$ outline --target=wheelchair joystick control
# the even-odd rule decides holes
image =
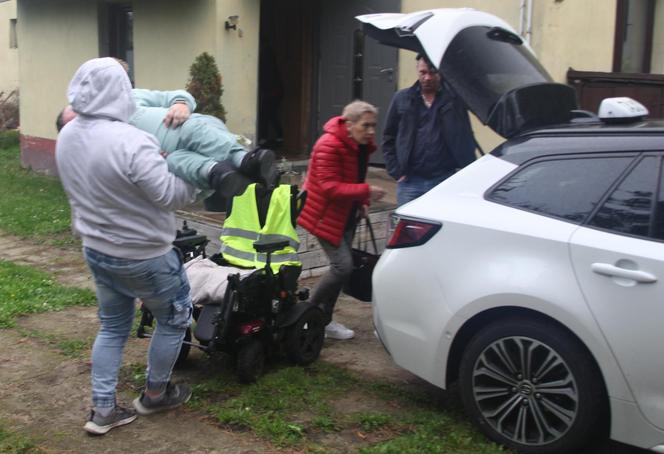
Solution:
[[[188,220],[184,220],[183,222],[182,229],[177,231],[176,237],[190,236],[194,236],[198,233],[195,229],[189,228],[187,221]]]

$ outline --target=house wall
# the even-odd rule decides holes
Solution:
[[[254,142],[257,125],[259,40],[260,26],[260,0],[219,0],[217,10],[217,52],[215,56],[223,78],[224,90],[222,101],[227,111],[227,123],[231,131],[245,136]],[[224,24],[228,17],[234,15],[239,16],[238,30],[226,30]]]
[[[532,21],[530,43],[538,59],[557,82],[566,83],[566,71],[571,67],[578,70],[601,71],[611,71],[613,55],[613,44],[615,28],[616,0],[532,0]],[[402,11],[406,13],[426,9],[468,7],[488,12],[502,18],[518,32],[520,31],[520,12],[521,0],[493,0],[489,2],[485,0],[402,0]],[[416,79],[414,56],[412,52],[400,51],[399,87],[403,88],[411,85]],[[478,141],[487,153],[504,140],[473,118],[473,125]]]
[[[12,0],[0,3],[0,93],[4,92],[6,96],[10,92],[18,88],[18,49],[14,49],[10,48],[9,35],[10,37],[10,19],[16,19],[16,0]]]
[[[185,87],[189,76],[189,69],[195,57],[204,52],[214,55],[216,44],[216,0],[189,0],[185,2],[178,0],[143,0],[134,3],[134,65],[135,83],[137,87],[159,90],[171,90]]]
[[[260,0],[190,0],[186,2],[179,0],[145,0],[134,3],[134,57],[136,86],[154,89],[184,88],[189,77],[189,68],[196,56],[203,52],[207,52],[214,56],[221,74],[224,91],[221,101],[227,111],[227,123],[230,130],[253,140],[256,132],[259,34],[260,26]],[[239,16],[238,30],[226,30],[224,24],[228,17],[234,15]]]
[[[20,0],[17,5],[19,45],[19,72],[21,91],[20,103],[21,115],[21,159],[24,166],[50,173],[54,172],[53,148],[56,135],[55,122],[56,115],[67,102],[66,97],[67,86],[74,72],[82,62],[98,55],[97,9],[96,2],[73,0]]]
[[[227,120],[230,130],[254,139],[256,126],[258,70],[258,45],[260,0],[142,0],[133,2],[133,14],[134,73],[136,86],[155,89],[169,89],[184,88],[189,76],[189,68],[196,56],[205,51],[215,56],[222,76],[225,90],[222,100],[228,112]],[[74,72],[83,61],[100,56],[98,2],[85,0],[19,0],[17,8],[20,47],[19,60],[21,86],[23,91],[20,101],[22,114],[21,137],[22,165],[51,174],[55,171],[54,158],[55,116],[66,103],[66,88]],[[224,30],[224,22],[229,15],[240,15],[239,30]]]
[[[134,4],[134,48],[135,80],[137,86],[154,89],[164,89],[184,88],[189,77],[189,68],[196,56],[203,52],[207,52],[214,56],[220,71],[224,90],[222,101],[227,111],[227,123],[231,131],[253,139],[256,130],[258,70],[258,45],[260,0],[190,0],[186,2],[179,0],[145,0]],[[238,30],[225,30],[224,23],[231,14],[239,16]]]

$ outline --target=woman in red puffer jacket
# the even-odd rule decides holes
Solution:
[[[363,101],[354,101],[345,107],[341,116],[333,117],[324,125],[324,133],[314,145],[309,164],[304,189],[308,192],[305,205],[298,219],[298,224],[317,237],[330,262],[330,270],[321,277],[313,290],[310,302],[320,305],[327,317],[326,336],[335,339],[351,339],[355,332],[332,320],[333,310],[341,290],[352,272],[352,239],[358,214],[366,216],[369,200],[379,200],[386,194],[383,188],[365,183],[369,154],[375,151],[374,138],[377,119],[377,108]]]

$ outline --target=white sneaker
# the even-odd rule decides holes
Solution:
[[[352,339],[355,334],[353,330],[347,328],[343,325],[335,321],[331,321],[325,328],[325,337],[332,339],[341,340],[345,340]]]

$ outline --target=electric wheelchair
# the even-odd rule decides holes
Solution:
[[[302,265],[282,265],[275,274],[271,266],[272,254],[289,245],[287,240],[258,240],[252,244],[256,252],[267,256],[265,266],[248,272],[242,277],[237,273],[230,274],[223,298],[210,301],[209,304],[195,304],[193,315],[195,322],[192,328],[188,329],[176,365],[185,361],[192,346],[198,348],[207,353],[223,352],[231,355],[235,360],[238,377],[243,382],[255,382],[263,372],[267,356],[283,352],[294,363],[300,365],[310,364],[318,358],[324,341],[324,317],[321,309],[308,302],[309,289],[297,287]],[[209,239],[186,226],[186,220],[182,229],[178,231],[174,245],[182,254],[183,261],[187,262],[197,257],[206,257],[205,249]],[[293,225],[305,198],[293,184],[291,188],[291,216]],[[150,337],[150,328],[153,322],[152,314],[145,308],[141,308],[142,313],[137,337]],[[257,198],[257,209],[263,220],[267,209],[272,191],[261,188],[261,196]],[[221,253],[212,255],[208,258],[220,266],[229,266]],[[232,200],[226,214],[230,216],[232,209]]]

